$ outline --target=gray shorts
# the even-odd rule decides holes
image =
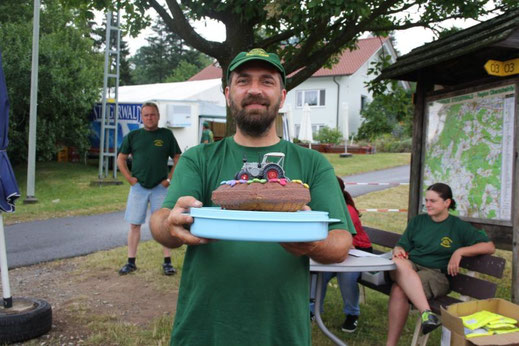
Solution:
[[[124,219],[131,224],[140,225],[145,223],[148,206],[150,206],[151,213],[161,208],[163,202],[167,194],[168,189],[160,184],[151,189],[144,188],[138,182],[135,185],[131,186],[127,202],[126,210]]]
[[[450,290],[450,284],[448,278],[446,274],[442,273],[440,269],[428,268],[411,262],[413,268],[417,273],[421,280],[426,297],[429,299],[433,298],[447,294]]]

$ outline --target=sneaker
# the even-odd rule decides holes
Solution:
[[[347,315],[345,320],[341,327],[341,330],[348,333],[353,333],[357,329],[358,321],[358,316],[354,315]]]
[[[310,321],[313,322],[315,321],[315,317],[314,313],[310,311]]]
[[[172,263],[163,263],[162,265],[163,269],[163,273],[168,276],[176,274],[176,269],[170,264]]]
[[[425,310],[421,315],[421,324],[422,334],[426,335],[441,325],[440,321],[438,317],[433,313],[429,310]]]
[[[119,271],[119,275],[125,275],[130,273],[136,270],[137,270],[137,268],[135,264],[130,263],[126,263]]]

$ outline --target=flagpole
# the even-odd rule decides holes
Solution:
[[[40,0],[34,0],[33,31],[32,54],[31,86],[30,97],[29,139],[28,152],[27,186],[27,191],[25,200],[23,202],[24,204],[31,203],[35,203],[38,201],[35,195],[35,162],[36,142],[37,110],[38,73],[39,65],[38,56],[39,58],[39,37],[40,15]]]

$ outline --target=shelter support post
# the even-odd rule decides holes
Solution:
[[[519,249],[518,245],[519,241],[519,213],[518,209],[519,203],[519,174],[517,173],[519,168],[519,156],[518,158],[519,145],[519,81],[515,87],[515,109],[514,134],[515,132],[514,141],[514,158],[512,171],[515,172],[513,180],[512,213],[512,226],[513,238],[512,253],[513,257],[512,266],[512,286],[511,291],[513,304],[519,304]]]
[[[409,207],[408,219],[410,219],[418,214],[420,202],[420,191],[422,183],[421,177],[421,173],[423,162],[423,149],[424,143],[423,132],[425,115],[424,114],[426,105],[425,102],[426,95],[428,91],[432,90],[433,85],[424,78],[424,79],[418,81],[416,91],[414,95],[414,101],[415,105],[414,109],[413,124],[412,151],[410,168]]]

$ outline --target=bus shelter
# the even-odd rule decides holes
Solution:
[[[409,219],[423,210],[423,197],[426,186],[436,182],[444,182],[452,187],[458,206],[458,215],[465,220],[486,231],[498,248],[513,251],[512,278],[512,301],[519,303],[519,279],[518,257],[519,227],[519,183],[518,160],[519,134],[519,13],[518,9],[422,46],[401,57],[392,65],[384,69],[378,79],[388,79],[403,80],[416,83],[416,91],[414,95],[413,142],[411,162],[409,202]]]

